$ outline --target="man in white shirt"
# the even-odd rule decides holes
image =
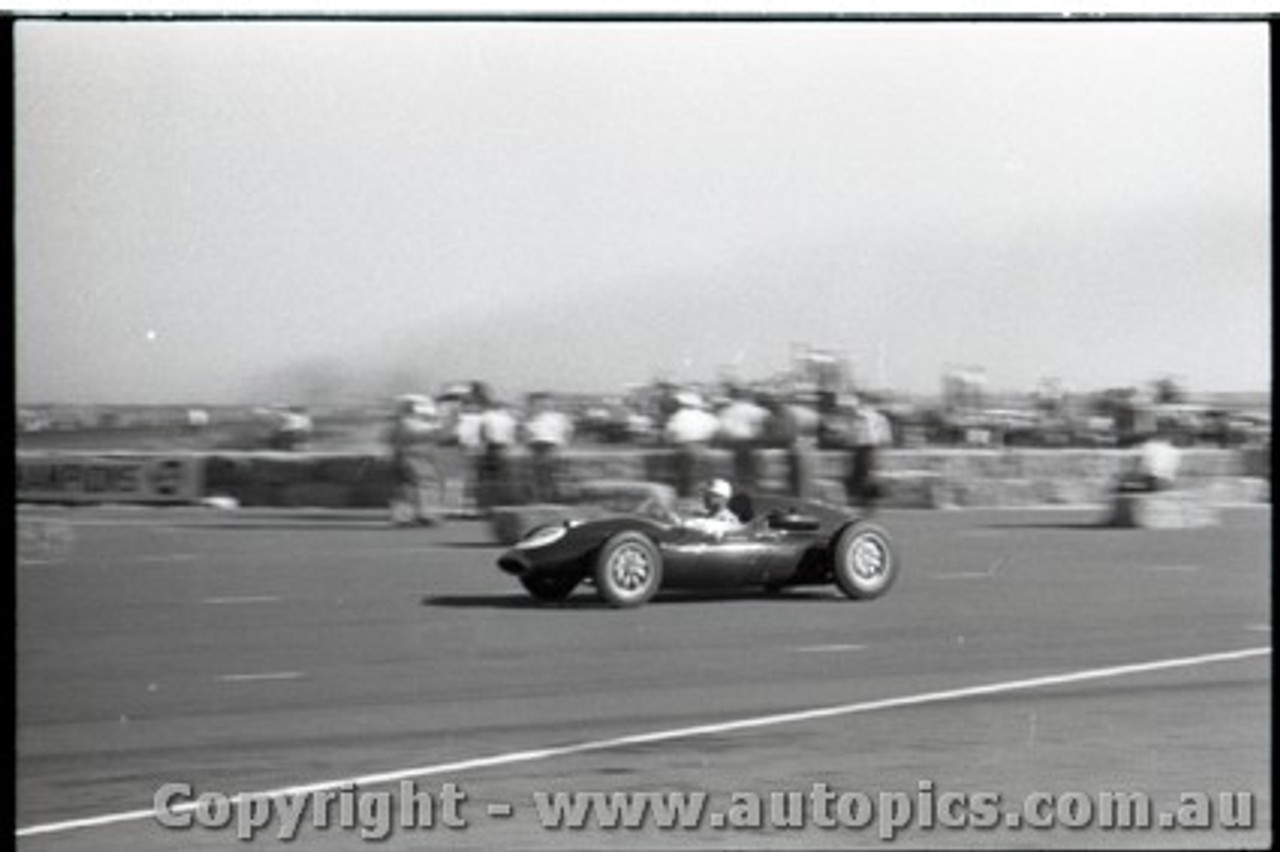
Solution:
[[[678,409],[667,422],[664,434],[669,442],[677,445],[710,442],[720,429],[720,420],[706,409],[706,404],[699,394],[689,391],[677,394]]]
[[[682,497],[693,496],[696,481],[704,474],[706,449],[719,431],[720,421],[715,415],[708,411],[699,395],[688,390],[675,395],[679,408],[667,422],[664,432],[664,439],[675,448],[675,476],[677,492]]]
[[[1180,452],[1164,433],[1159,432],[1142,445],[1138,461],[1138,474],[1150,485],[1150,490],[1159,491],[1173,488],[1176,482],[1180,461]]]
[[[531,481],[531,496],[535,502],[554,502],[558,495],[559,454],[572,438],[574,427],[568,416],[553,408],[550,395],[546,393],[534,393],[529,396],[529,414],[522,427],[524,440],[530,451]]]
[[[486,384],[482,382],[472,382],[472,401],[480,410],[478,423],[479,454],[476,460],[476,503],[481,510],[508,502],[510,498],[511,480],[508,454],[511,447],[516,444],[519,426],[518,421],[504,405],[495,398]]]
[[[719,412],[719,436],[724,445],[733,453],[734,477],[737,482],[753,486],[757,480],[756,459],[755,454],[763,436],[765,424],[771,414],[753,399],[750,393],[742,389],[734,388],[731,392],[732,401]]]
[[[442,515],[444,484],[435,453],[440,427],[436,407],[429,396],[405,395],[396,400],[396,407],[385,437],[389,450],[394,486],[391,502],[391,521],[398,526],[436,523]]]
[[[1180,462],[1180,450],[1171,442],[1166,429],[1158,427],[1156,433],[1147,438],[1140,447],[1137,456],[1133,459],[1131,471],[1121,478],[1119,490],[1123,492],[1148,492],[1169,490],[1175,486]]]

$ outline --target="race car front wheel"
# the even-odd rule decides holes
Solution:
[[[867,599],[879,597],[887,591],[896,579],[898,571],[897,559],[888,532],[873,523],[858,522],[845,529],[838,538],[833,553],[833,571],[836,584],[845,595],[853,599]]]
[[[661,584],[663,567],[661,555],[657,547],[648,537],[636,532],[622,532],[610,538],[603,546],[597,558],[594,575],[596,588],[604,601],[614,607],[632,607],[641,605],[652,598]]]
[[[568,598],[579,583],[579,578],[575,576],[528,576],[519,578],[521,583],[529,594],[538,601],[551,603],[563,601]]]

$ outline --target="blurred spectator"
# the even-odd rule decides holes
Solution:
[[[665,434],[666,426],[679,410],[681,406],[678,398],[680,394],[679,389],[669,381],[662,381],[657,384],[654,402],[658,428]]]
[[[597,400],[592,404],[586,406],[580,417],[582,434],[602,443],[621,443],[628,440],[628,425],[624,411],[616,398],[611,397],[605,399]]]
[[[447,387],[435,400],[440,424],[438,437],[437,464],[444,481],[444,503],[450,511],[462,513],[470,509],[474,501],[474,475],[477,464],[475,459],[480,453],[479,427],[480,423],[480,411],[471,398],[470,385]]]
[[[470,457],[478,457],[483,451],[482,427],[484,410],[484,404],[476,394],[469,390],[466,396],[459,400],[454,427],[454,437],[457,442]]]
[[[1230,420],[1227,412],[1220,410],[1210,410],[1205,413],[1198,438],[1215,446],[1224,449],[1231,447],[1233,443],[1233,439]]]
[[[550,395],[546,393],[534,393],[528,397],[528,416],[522,427],[523,438],[530,451],[531,483],[531,497],[536,503],[555,502],[559,496],[560,453],[571,441],[573,434],[573,424],[569,417],[554,407]]]
[[[789,473],[788,490],[791,495],[804,499],[812,499],[816,494],[816,483],[818,462],[817,449],[820,415],[817,409],[817,398],[811,395],[801,393],[793,401],[783,405],[781,415],[785,422],[783,428],[790,439],[788,450]]]
[[[653,417],[643,411],[639,404],[634,402],[627,402],[624,411],[628,440],[638,444],[653,444],[657,439],[657,432]]]
[[[817,395],[817,411],[818,415],[817,444],[820,449],[839,450],[851,450],[854,444],[854,431],[855,409],[848,399],[841,400],[834,391],[820,391]]]
[[[1150,398],[1139,392],[1133,392],[1124,401],[1124,405],[1118,411],[1119,417],[1117,423],[1119,431],[1118,441],[1120,447],[1130,447],[1140,445],[1155,433],[1158,425],[1155,411]]]
[[[1170,490],[1175,487],[1180,463],[1180,450],[1175,446],[1167,429],[1158,429],[1156,433],[1149,437],[1140,447],[1132,469],[1120,481],[1118,490],[1122,492],[1150,492]]]
[[[478,449],[476,479],[476,502],[482,510],[511,501],[512,481],[509,453],[517,441],[519,424],[516,418],[506,406],[495,398],[485,383],[475,382],[472,387],[472,398],[479,411],[478,434],[472,438],[478,441]]]
[[[876,503],[882,495],[882,487],[877,476],[877,453],[881,447],[890,446],[893,440],[891,426],[887,417],[877,409],[854,396],[847,402],[852,415],[852,442],[851,463],[845,490],[850,501],[868,513],[874,511]]]
[[[1153,382],[1151,396],[1154,404],[1159,405],[1179,404],[1186,402],[1187,398],[1186,392],[1178,381],[1169,375]]]
[[[444,483],[436,457],[437,443],[442,428],[434,402],[428,397],[407,395],[398,398],[386,435],[394,485],[390,509],[392,523],[397,525],[428,524],[437,522],[443,513]]]
[[[288,451],[304,450],[312,436],[314,427],[312,419],[304,406],[294,405],[278,410],[269,442],[272,449]]]
[[[210,417],[208,411],[202,408],[191,408],[186,410],[186,427],[189,432],[196,433],[202,432],[210,425]]]
[[[771,392],[763,392],[758,397],[758,402],[767,414],[762,424],[761,446],[765,448],[786,451],[785,464],[784,489],[790,490],[791,473],[792,469],[791,458],[796,438],[794,418],[790,417],[779,397]]]
[[[676,395],[676,401],[679,407],[667,422],[664,432],[665,441],[675,448],[675,476],[677,493],[682,497],[695,496],[698,481],[706,479],[703,468],[707,467],[706,450],[720,428],[720,420],[705,408],[705,404],[698,394],[688,391],[683,391]]]
[[[741,486],[749,489],[755,487],[759,478],[756,463],[756,452],[762,441],[766,421],[770,416],[770,412],[757,402],[747,390],[735,387],[730,389],[730,403],[719,412],[719,434],[724,444],[733,454],[733,477]]]
[[[842,458],[844,469],[842,484],[846,493],[846,502],[853,502],[855,493],[852,484],[857,465],[854,434],[855,410],[849,399],[841,399],[834,391],[818,391],[816,399],[818,421],[817,428],[817,449],[827,451],[833,451]]]

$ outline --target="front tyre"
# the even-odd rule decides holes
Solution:
[[[844,530],[837,540],[833,553],[833,571],[836,584],[845,595],[852,599],[871,599],[883,595],[892,585],[898,574],[897,558],[888,532],[874,523],[856,522]]]
[[[636,607],[650,600],[660,587],[663,573],[662,557],[656,545],[645,535],[635,532],[622,532],[610,538],[602,547],[596,561],[594,576],[597,591],[604,601],[613,607]]]
[[[519,578],[521,583],[529,594],[538,601],[546,603],[555,603],[562,602],[568,598],[577,586],[580,578],[575,576],[526,576]]]

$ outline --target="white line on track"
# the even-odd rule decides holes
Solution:
[[[297,680],[306,676],[301,672],[287,671],[289,672],[273,672],[218,675],[217,680],[224,682],[244,682]]]
[[[513,752],[453,762],[423,766],[237,794],[229,800],[236,804],[251,799],[306,795],[351,786],[361,787],[552,759],[607,750],[805,722],[908,706],[919,706],[982,696],[1047,688],[1073,683],[1129,676],[1202,665],[1238,661],[1270,655],[1273,649],[1268,646],[1129,664],[854,703],[582,742],[568,745]],[[56,833],[155,818],[154,809],[141,809],[18,828],[14,833],[19,837]],[[199,802],[182,802],[170,808],[171,813],[194,812]]]
[[[866,645],[856,644],[830,644],[824,645],[802,646],[793,648],[794,651],[804,653],[830,653],[856,651],[865,649]]]
[[[254,604],[279,602],[282,599],[278,596],[229,596],[225,597],[215,597],[205,598],[201,600],[201,604],[218,605]]]

